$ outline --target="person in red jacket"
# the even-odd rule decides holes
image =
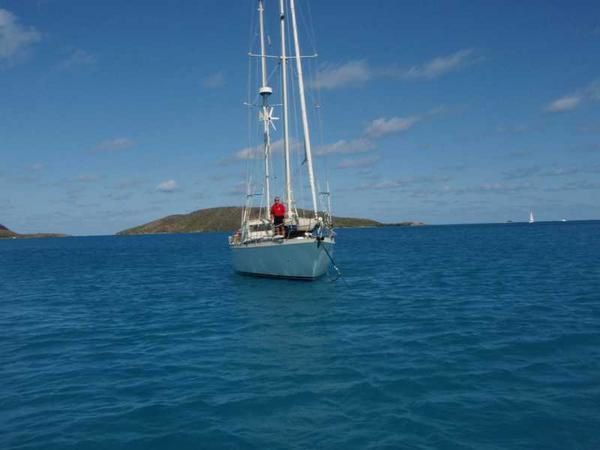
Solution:
[[[284,236],[284,218],[286,210],[285,205],[280,202],[280,197],[275,197],[274,202],[270,209],[271,215],[275,229],[275,234]]]

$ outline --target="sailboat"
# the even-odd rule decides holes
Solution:
[[[527,221],[531,224],[535,222],[533,212],[534,211],[530,211],[529,216],[529,220]]]
[[[283,230],[274,226],[270,212],[272,170],[272,130],[275,131],[274,121],[280,119],[274,116],[274,107],[270,101],[274,89],[269,84],[268,62],[274,58],[265,51],[265,15],[264,0],[258,0],[259,54],[249,53],[260,61],[260,77],[258,91],[259,102],[255,105],[259,110],[258,119],[263,125],[259,127],[262,140],[260,155],[263,160],[260,189],[255,189],[254,184],[248,182],[245,206],[242,211],[241,226],[228,240],[232,255],[233,268],[236,272],[249,275],[312,280],[323,276],[333,262],[332,256],[335,243],[335,234],[333,229],[329,188],[324,192],[318,193],[315,172],[303,72],[303,65],[297,24],[295,0],[279,0],[279,12],[280,55],[275,57],[278,61],[280,72],[283,157],[283,177],[285,186],[283,200],[285,211]],[[293,187],[290,128],[291,119],[288,82],[295,84],[298,88],[293,93],[299,101],[303,148],[303,160],[295,174],[305,167],[310,191],[310,208],[298,208]],[[287,26],[291,26],[293,41],[293,55],[287,56]],[[287,79],[292,66],[296,74],[296,79]],[[253,201],[257,198],[261,198],[261,206],[253,207]],[[318,199],[324,203],[320,209]]]

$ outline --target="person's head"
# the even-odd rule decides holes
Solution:
[[[279,197],[275,197],[274,201],[275,203],[279,203],[280,199]]]

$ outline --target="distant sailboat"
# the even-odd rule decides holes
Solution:
[[[531,224],[535,222],[534,215],[533,216],[533,211],[530,211],[529,218],[529,223]]]

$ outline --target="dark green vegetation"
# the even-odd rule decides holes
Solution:
[[[22,234],[17,233],[0,224],[0,239],[25,238],[38,238],[59,237],[63,237],[68,236],[63,234],[47,233]]]
[[[235,230],[240,227],[242,207],[219,207],[198,210],[187,214],[181,214],[168,216],[136,227],[121,231],[116,234],[123,235],[167,233],[217,232],[216,231],[222,232]],[[382,223],[368,219],[340,217],[334,217],[334,226],[338,228],[353,227],[376,227],[385,226]],[[405,226],[418,225],[421,223],[405,222],[393,225]]]

